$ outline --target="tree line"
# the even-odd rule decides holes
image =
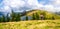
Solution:
[[[10,18],[8,14],[7,15],[5,18],[4,14],[1,18],[0,16],[0,22],[10,22],[17,21],[21,21],[21,14],[19,13],[14,13],[14,11],[12,11],[11,15],[10,13]],[[33,13],[32,15],[32,19],[30,20],[45,20],[46,18],[46,13],[44,12],[41,14],[45,17],[40,18],[42,17],[37,13]],[[26,20],[28,20],[28,16],[26,14]],[[55,19],[53,15],[52,19]]]

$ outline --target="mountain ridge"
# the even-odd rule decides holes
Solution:
[[[44,12],[45,14],[46,12],[46,18],[49,18],[54,16],[56,19],[60,19],[60,15],[58,15],[52,12],[44,11],[46,10],[35,9],[36,10],[32,10],[26,13],[28,14],[25,15],[30,16],[34,15],[32,14],[38,13],[39,15]]]

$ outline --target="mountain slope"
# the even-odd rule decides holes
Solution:
[[[49,12],[42,10],[34,9],[36,10],[34,10],[27,12],[26,16],[27,15],[28,16],[32,16],[32,14],[34,14],[38,13],[40,16],[41,13],[45,13],[46,18],[50,18],[55,17],[55,19],[60,19],[60,15],[55,14],[51,12]]]

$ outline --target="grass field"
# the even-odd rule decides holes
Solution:
[[[31,20],[27,21],[22,21],[16,22],[12,22],[0,23],[0,29],[60,29],[60,20]]]

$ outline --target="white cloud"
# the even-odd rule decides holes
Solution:
[[[54,3],[58,5],[60,4],[60,0],[55,0],[55,2]]]
[[[20,6],[21,7],[26,3],[24,1],[20,0],[5,0],[3,1],[4,5],[9,5],[7,6],[15,7]]]
[[[1,10],[0,11],[3,10],[3,11],[7,11],[7,12],[11,11],[11,8],[14,8],[16,10],[22,9],[20,10],[29,9],[43,9],[49,11],[56,11],[58,9],[59,12],[60,10],[60,0],[49,0],[50,2],[49,3],[44,5],[45,2],[43,1],[39,3],[38,0],[3,0],[3,2],[1,2],[5,5],[1,8],[0,7]]]
[[[45,5],[44,8],[45,10],[50,11],[55,11],[54,8],[54,6],[52,5]]]
[[[14,8],[19,9],[20,7],[24,7],[25,2],[21,0],[3,0],[2,4],[4,4],[3,7],[0,8],[1,10],[0,11],[8,12],[12,11],[10,10]]]

